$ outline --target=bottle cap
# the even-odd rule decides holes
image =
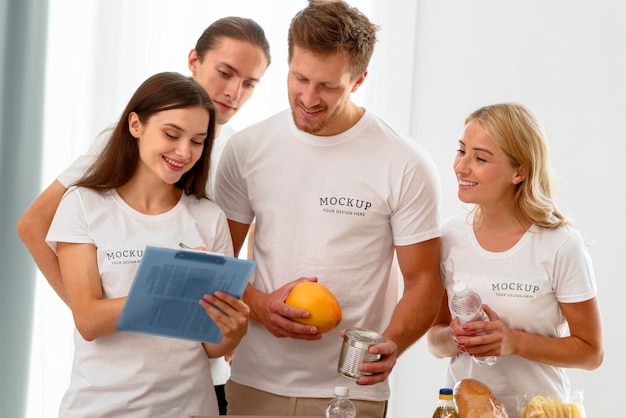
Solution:
[[[471,291],[465,282],[458,282],[454,284],[453,289],[455,295],[462,296],[466,296]]]
[[[338,386],[336,387],[335,388],[335,395],[340,396],[348,396],[349,394],[349,389],[348,387]]]
[[[453,398],[453,390],[449,388],[441,388],[439,392],[439,399],[444,400],[452,400]]]

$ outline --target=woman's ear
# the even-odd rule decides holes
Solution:
[[[513,178],[513,184],[519,184],[524,181],[527,177],[526,170],[524,167],[521,166],[517,168]]]
[[[141,129],[142,125],[138,115],[136,112],[131,112],[128,117],[129,132],[133,137],[138,139],[140,137]]]

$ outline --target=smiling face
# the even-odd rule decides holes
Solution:
[[[462,138],[459,142],[459,148],[453,166],[458,182],[458,198],[465,203],[474,203],[484,208],[509,207],[513,202],[517,185],[524,180],[523,169],[513,166],[506,155],[490,133],[478,122],[474,121],[467,124]]]
[[[360,110],[350,99],[350,94],[358,89],[365,77],[365,72],[354,81],[351,76],[351,70],[348,58],[342,54],[334,54],[323,56],[296,46],[289,66],[288,81],[288,95],[294,121],[299,130],[312,134],[322,136],[336,135],[350,128],[357,121],[361,114]]]
[[[168,184],[174,184],[179,181],[184,173],[188,172],[201,157],[207,135],[207,128],[209,124],[209,114],[206,108],[198,107],[191,107],[161,111],[156,113],[149,118],[145,124],[141,123],[137,114],[133,111],[129,116],[129,127],[131,135],[136,138],[139,150],[139,162],[135,175],[143,175],[147,178],[158,179]]]
[[[268,65],[268,59],[262,49],[250,43],[223,36],[217,41],[215,47],[206,51],[204,57],[199,57],[195,49],[190,52],[188,60],[189,67],[195,80],[206,90],[215,107],[216,113],[216,124],[222,125],[228,122],[247,101],[252,95],[255,87],[259,82]]]

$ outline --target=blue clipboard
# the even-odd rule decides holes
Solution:
[[[213,294],[217,289],[240,299],[256,266],[256,262],[197,250],[175,249],[147,246],[116,326],[117,331],[125,331],[177,338],[210,343],[219,343],[222,338],[222,333],[198,302],[205,294]]]

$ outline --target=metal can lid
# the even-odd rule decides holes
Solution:
[[[382,343],[387,340],[381,335],[375,332],[370,330],[358,329],[349,329],[345,331],[345,336],[350,340],[356,343],[360,343],[366,346]]]

